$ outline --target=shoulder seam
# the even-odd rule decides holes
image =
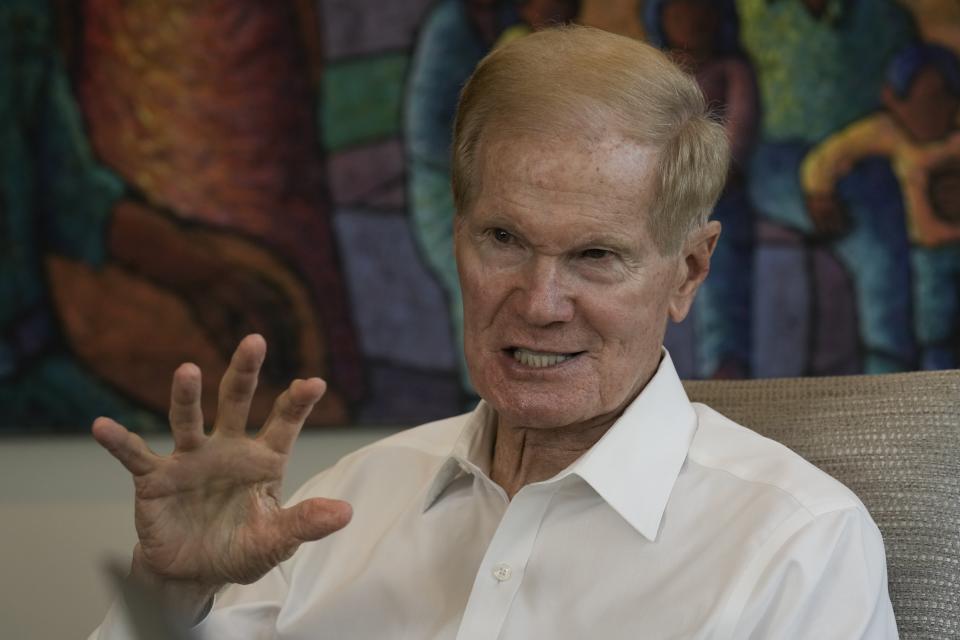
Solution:
[[[806,502],[796,495],[783,487],[773,483],[759,479],[746,477],[731,470],[724,468],[707,464],[688,455],[688,460],[692,463],[719,473],[723,473],[744,482],[766,487],[786,497],[800,509],[805,510],[812,518],[824,514],[849,508],[859,509],[859,502],[849,489],[831,477],[838,485],[845,488],[849,495],[843,496],[837,496],[818,501]]]

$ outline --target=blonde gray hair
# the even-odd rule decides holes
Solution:
[[[452,186],[457,213],[466,212],[474,197],[478,178],[476,158],[485,131],[526,131],[551,135],[567,135],[575,139],[616,136],[658,149],[658,166],[654,184],[654,209],[648,217],[648,227],[659,250],[665,255],[679,252],[688,234],[705,224],[725,183],[729,161],[729,145],[723,126],[712,117],[697,83],[658,50],[644,43],[589,27],[569,26],[540,31],[517,39],[497,49],[481,61],[461,92],[454,128],[452,168]]]

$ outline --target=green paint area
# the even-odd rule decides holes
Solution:
[[[332,64],[324,70],[323,91],[319,115],[322,138],[326,151],[336,151],[348,147],[367,143],[399,134],[401,121],[401,108],[404,91],[404,82],[409,59],[408,55],[401,53],[393,53]]]
[[[763,109],[762,129],[765,140],[798,140],[816,142],[877,109],[888,63],[899,50],[915,41],[913,22],[908,12],[893,0],[867,0],[856,2],[828,0],[823,18],[815,19],[801,0],[735,0],[740,19],[741,41],[756,70]]]

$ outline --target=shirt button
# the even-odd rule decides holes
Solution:
[[[510,579],[512,575],[512,569],[508,563],[498,563],[493,567],[492,574],[495,579],[500,582],[504,582]]]

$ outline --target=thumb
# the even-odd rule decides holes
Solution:
[[[346,526],[352,517],[352,506],[345,501],[320,498],[312,498],[280,511],[281,525],[287,534],[297,543],[318,540]]]

